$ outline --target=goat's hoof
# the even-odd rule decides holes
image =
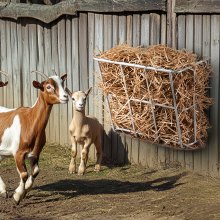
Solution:
[[[84,174],[84,172],[78,172],[78,174],[79,176],[83,176]]]
[[[97,172],[99,172],[101,168],[99,164],[97,165],[95,165],[94,171]]]
[[[7,190],[6,192],[0,193],[0,197],[4,198],[8,198],[8,195]]]
[[[75,174],[76,173],[76,169],[74,168],[69,168],[69,173],[71,174]]]
[[[23,196],[19,195],[21,194],[16,193],[15,192],[13,196],[15,204],[18,205],[19,205],[20,201],[22,200]]]

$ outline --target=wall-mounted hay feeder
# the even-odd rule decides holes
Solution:
[[[167,146],[178,149],[196,149],[204,147],[207,136],[207,130],[209,123],[205,111],[212,104],[212,99],[206,95],[209,78],[211,70],[209,64],[205,61],[201,61],[197,62],[197,58],[195,54],[182,50],[177,50],[161,45],[151,46],[148,48],[134,48],[127,45],[120,45],[101,54],[95,58],[99,64],[102,80],[101,87],[107,97],[114,131],[124,132],[136,137]]]

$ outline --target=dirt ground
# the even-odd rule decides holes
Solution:
[[[0,198],[0,219],[67,219],[92,219],[97,220],[124,219],[128,220],[139,219],[143,220],[147,219],[151,220],[184,219],[197,220],[206,219],[220,219],[220,179],[216,179],[195,174],[179,169],[173,169],[154,170],[132,165],[117,167],[103,166],[101,172],[97,173],[93,172],[94,164],[90,163],[85,176],[72,175],[68,174],[68,166],[70,158],[70,149],[65,147],[49,145],[44,148],[40,160],[40,173],[34,184],[34,188],[18,206],[14,204],[12,197],[13,191],[17,187],[19,180],[15,167],[13,159],[7,159],[1,163],[0,170],[2,176],[8,188],[10,196],[8,199]]]

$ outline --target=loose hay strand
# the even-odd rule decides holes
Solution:
[[[209,128],[209,122],[207,117],[205,111],[213,102],[211,98],[207,96],[207,91],[211,68],[207,62],[201,62],[197,63],[197,55],[185,50],[177,50],[161,45],[154,45],[147,48],[133,47],[123,44],[102,53],[98,57],[102,80],[100,86],[106,95],[110,95],[109,104],[112,122],[116,129],[129,133],[133,135],[137,134],[139,138],[169,146],[175,148],[180,148],[195,149],[203,147],[207,138],[207,128]],[[128,64],[121,66],[114,62],[124,62]],[[111,60],[111,63],[105,62],[101,59]],[[135,63],[136,67],[132,66]],[[142,68],[144,66],[149,68]]]

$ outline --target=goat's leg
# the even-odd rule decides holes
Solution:
[[[9,197],[8,196],[6,189],[6,186],[4,182],[1,177],[0,175],[0,196],[5,198]],[[0,157],[0,161],[2,161],[4,159],[1,155]]]
[[[25,158],[25,153],[23,152],[17,152],[15,156],[15,160],[17,168],[17,170],[20,176],[20,183],[15,192],[13,196],[14,199],[17,205],[18,205],[23,198],[25,194],[25,184],[28,178],[27,167],[26,169]]]
[[[74,137],[71,137],[72,147],[71,152],[72,156],[71,159],[69,166],[69,173],[71,174],[76,173],[76,164],[77,148],[77,143],[75,141]]]
[[[25,184],[25,193],[23,197],[25,197],[28,191],[30,191],[30,190],[32,187],[35,179],[39,173],[38,158],[39,157],[31,157],[30,160],[31,172],[31,174],[28,178]]]
[[[78,171],[78,175],[84,175],[86,168],[86,163],[88,159],[89,148],[91,144],[91,139],[87,139],[87,141],[86,141],[84,146],[82,147],[81,156],[81,160],[80,165]]]
[[[101,136],[98,136],[94,144],[95,144],[96,150],[96,158],[97,158],[95,166],[94,171],[100,171],[101,167],[102,155],[103,152],[102,151]]]

